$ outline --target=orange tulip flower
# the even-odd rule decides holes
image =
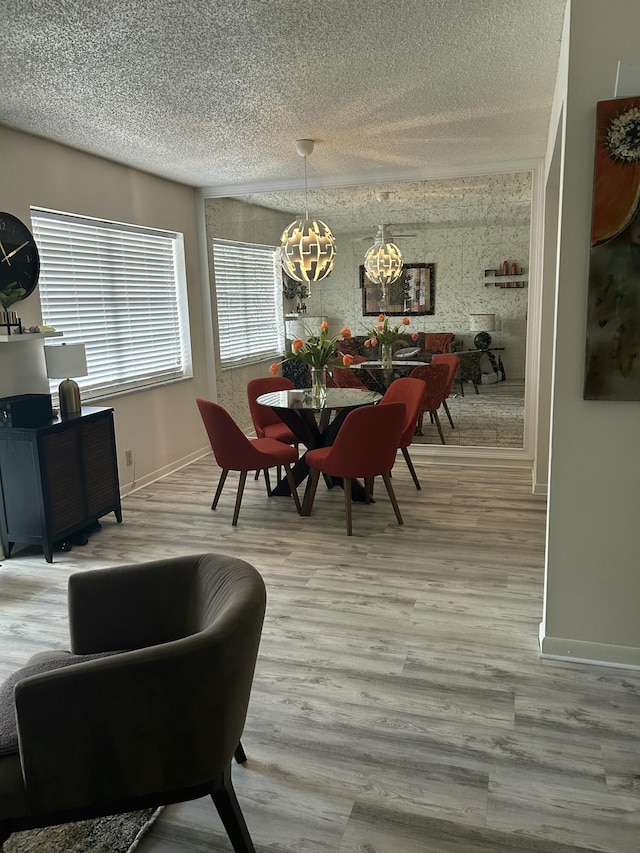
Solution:
[[[269,373],[275,376],[278,372],[279,366],[277,363],[274,363],[270,365],[269,369]]]
[[[372,344],[371,339],[366,339],[364,342],[364,346],[368,348],[372,346]]]
[[[419,336],[418,333],[412,333],[411,337],[413,341],[417,341]]]
[[[302,349],[304,345],[304,341],[302,339],[298,338],[292,341],[292,351],[297,352]]]
[[[344,366],[349,366],[353,364],[354,362],[354,357],[350,354],[344,354],[342,357],[342,362]]]
[[[403,317],[401,321],[402,325],[406,325],[404,326],[410,325],[410,321],[408,317]]]
[[[343,327],[340,331],[340,336],[344,339],[350,339],[352,336],[351,330],[347,327]]]
[[[328,328],[328,322],[324,321],[320,323],[320,330],[322,331],[326,331]]]
[[[378,341],[376,337],[372,337],[370,340],[370,345],[372,346],[376,346],[378,343]]]
[[[385,319],[385,315],[384,314],[380,314],[378,317],[378,322],[383,323]]]

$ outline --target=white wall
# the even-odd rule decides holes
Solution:
[[[640,666],[640,588],[637,532],[640,489],[640,403],[585,401],[583,395],[589,247],[595,132],[596,101],[613,98],[618,59],[639,59],[640,6],[636,0],[581,0],[571,5],[565,119],[565,151],[561,171],[560,242],[550,478],[545,615],[541,629],[542,653]]]
[[[195,190],[40,138],[0,127],[0,207],[30,225],[30,205],[182,232],[184,236],[194,378],[158,388],[105,399],[95,405],[113,405],[115,412],[116,436],[121,487],[131,481],[133,471],[124,464],[125,450],[134,450],[136,481],[141,482],[179,461],[198,456],[208,445],[194,400],[197,395],[208,396],[211,392],[205,361],[201,274],[199,262]],[[32,295],[13,307],[28,325],[42,322],[37,288]],[[29,343],[0,345],[0,367],[5,374],[15,359],[16,347],[23,348]]]

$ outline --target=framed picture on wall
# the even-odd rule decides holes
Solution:
[[[373,282],[368,277],[362,264],[360,268],[360,284],[362,292],[363,316],[373,316],[382,313],[393,316],[435,315],[435,263],[404,264],[400,277],[386,288]]]
[[[597,102],[597,110],[591,244],[589,271],[584,398],[588,400],[640,400],[640,244],[640,97],[629,97]]]

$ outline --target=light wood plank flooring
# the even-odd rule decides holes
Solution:
[[[312,518],[297,517],[291,499],[266,499],[263,483],[249,479],[237,529],[230,526],[236,481],[231,474],[217,512],[209,509],[219,470],[208,457],[124,498],[122,526],[109,517],[84,547],[56,555],[52,566],[33,550],[23,550],[0,568],[0,676],[5,677],[40,648],[67,647],[66,578],[75,570],[204,551],[229,553],[251,561],[265,577],[269,601],[244,743],[250,762],[233,770],[236,788],[258,853],[501,853],[637,852],[640,848],[640,673],[629,671],[540,660],[537,645],[543,586],[545,503],[531,494],[527,472],[417,465],[424,489],[417,493],[400,457],[392,477],[406,525],[399,528],[380,482],[375,505],[354,507],[354,537],[345,536],[342,492],[319,487]],[[167,808],[137,853],[228,853],[231,849],[212,804],[207,799]]]

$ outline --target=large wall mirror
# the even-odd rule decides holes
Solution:
[[[434,314],[411,317],[408,331],[453,332],[464,350],[475,349],[472,315],[493,316],[495,328],[489,331],[496,358],[502,361],[506,380],[496,373],[489,357],[481,356],[482,381],[476,394],[473,384],[456,385],[449,405],[455,428],[443,417],[442,426],[447,446],[523,449],[524,427],[528,282],[521,280],[529,271],[533,172],[516,172],[353,187],[308,189],[309,215],[326,221],[335,235],[338,250],[333,272],[322,282],[315,284],[305,302],[308,315],[328,319],[332,332],[347,324],[354,334],[363,334],[371,319],[363,315],[360,269],[366,251],[373,242],[380,225],[387,227],[407,264],[433,264],[435,271]],[[253,193],[231,198],[206,198],[205,203],[208,243],[214,236],[278,245],[282,228],[301,214],[305,206],[304,190]],[[436,430],[428,422],[415,443],[441,444]],[[519,281],[499,277],[505,261],[510,272],[517,267]],[[286,312],[295,312],[297,300],[284,298]]]

